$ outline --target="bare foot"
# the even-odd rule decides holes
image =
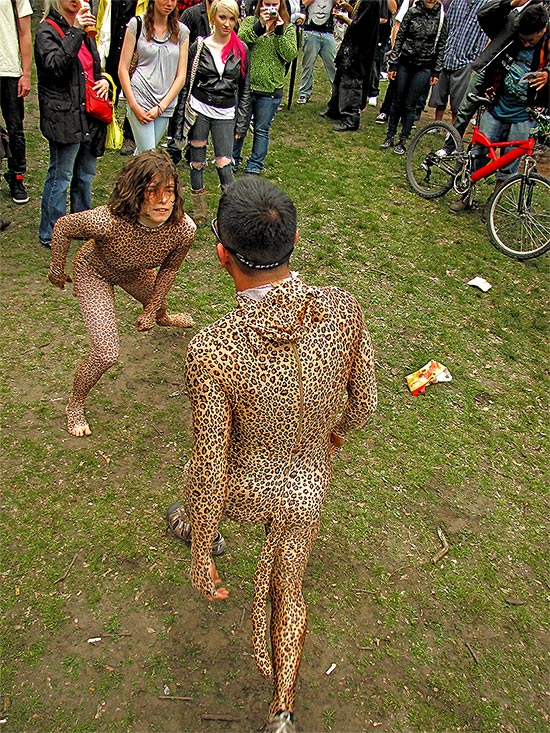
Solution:
[[[170,315],[166,314],[162,316],[157,316],[156,320],[158,325],[182,328],[190,328],[194,326],[194,321],[190,315],[186,313],[178,313]]]
[[[69,433],[76,437],[90,436],[92,432],[85,418],[83,408],[73,405],[69,402],[65,409],[67,420],[67,428]]]

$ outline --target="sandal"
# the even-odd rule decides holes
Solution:
[[[176,502],[169,507],[166,512],[166,517],[168,528],[173,535],[190,545],[192,540],[192,529],[191,525],[187,520],[187,516],[181,502]],[[212,556],[219,556],[223,554],[225,550],[226,544],[222,535],[219,531],[212,544]]]

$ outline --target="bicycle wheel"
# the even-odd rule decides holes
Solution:
[[[525,260],[539,256],[550,250],[550,181],[539,174],[531,173],[528,177],[523,174],[514,175],[493,195],[488,203],[487,224],[492,244],[502,253],[514,259]]]
[[[430,199],[440,197],[452,188],[455,175],[460,169],[462,161],[463,144],[460,135],[454,127],[445,122],[435,121],[418,131],[413,138],[408,149],[406,163],[406,171],[408,180],[413,190],[423,198]]]

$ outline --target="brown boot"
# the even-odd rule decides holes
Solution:
[[[196,191],[192,190],[191,192],[192,214],[192,218],[198,228],[205,227],[208,214],[206,195],[206,188],[201,189]]]

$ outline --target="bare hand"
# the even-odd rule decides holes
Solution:
[[[104,99],[108,98],[110,86],[109,82],[105,79],[102,78],[95,82],[93,88],[96,92],[98,97]]]
[[[138,331],[142,332],[151,330],[156,324],[156,312],[152,313],[144,310],[138,318],[135,324]]]
[[[214,562],[212,561],[209,571],[210,576],[214,582],[216,586],[220,586],[220,587],[216,589],[215,594],[207,597],[207,600],[212,601],[218,601],[227,599],[229,593],[225,587],[221,586],[221,582],[217,569]]]
[[[395,80],[397,75],[397,71],[395,70],[389,70],[388,73],[388,78],[393,81]]]
[[[63,271],[55,271],[50,269],[48,276],[49,282],[62,290],[64,289],[66,283],[71,283],[72,281],[71,277],[67,273]]]
[[[88,4],[84,4],[78,11],[73,22],[73,27],[83,30],[87,27],[91,26],[95,26],[96,20],[91,12]]]
[[[31,86],[31,79],[30,74],[23,74],[18,81],[18,92],[17,97],[25,97],[29,94]]]
[[[540,70],[542,71],[537,72],[535,76],[529,80],[529,86],[539,91],[548,83],[549,79],[549,72],[545,70]]]
[[[134,107],[132,107],[132,111],[133,111],[136,118],[140,124],[144,125],[150,123],[155,117],[149,115],[149,111],[145,111],[141,106],[137,105]]]
[[[436,76],[431,76],[429,82],[430,86],[434,86],[438,81],[438,77]]]

